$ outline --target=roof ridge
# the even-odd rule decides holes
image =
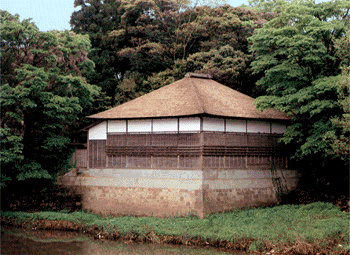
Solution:
[[[212,75],[208,74],[198,73],[194,73],[188,72],[187,74],[186,72],[185,78],[192,78],[190,77],[197,78],[208,79],[212,79],[213,77]]]
[[[202,113],[206,113],[204,108],[203,105],[203,104],[199,98],[198,91],[197,87],[193,84],[190,77],[188,79],[196,98],[199,106],[202,112]]]

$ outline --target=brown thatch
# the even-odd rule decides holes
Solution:
[[[186,75],[186,77],[169,85],[163,87],[150,93],[128,102],[103,112],[89,116],[89,118],[100,119],[120,119],[143,118],[165,117],[186,116],[200,115],[204,114],[209,115],[243,118],[262,119],[280,119],[278,120],[290,119],[284,113],[273,110],[256,111],[254,103],[254,99],[241,93],[207,78],[199,78],[195,76]]]

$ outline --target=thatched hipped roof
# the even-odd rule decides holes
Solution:
[[[144,118],[174,117],[179,116],[207,115],[256,119],[268,119],[285,120],[290,119],[284,113],[273,110],[256,111],[254,103],[254,99],[241,93],[212,80],[210,76],[204,75],[187,74],[185,78],[128,102],[103,112],[88,116],[88,118],[101,119],[121,119]]]

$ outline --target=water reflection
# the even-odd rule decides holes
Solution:
[[[152,255],[178,255],[182,254],[199,255],[222,255],[233,254],[230,253],[211,248],[201,248],[181,246],[131,243],[108,241],[109,240],[99,241],[95,240],[85,235],[78,234],[74,232],[52,231],[25,231],[17,229],[5,230],[3,229],[1,234],[1,254],[16,254],[27,255],[31,254],[42,255],[57,255],[64,254],[75,255],[82,254],[107,255],[118,254],[122,255],[126,254],[131,255],[135,254]],[[235,253],[237,255],[244,253]]]

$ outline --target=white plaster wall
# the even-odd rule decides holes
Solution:
[[[225,130],[225,122],[223,118],[216,118],[204,117],[203,120],[203,131],[217,131],[224,132]]]
[[[195,170],[159,170],[127,169],[89,169],[83,173],[90,177],[72,177],[75,179],[79,179],[82,186],[98,186],[121,187],[150,188],[175,189],[198,190],[202,188],[203,175],[201,171]],[[61,180],[66,182],[69,181],[69,177]]]
[[[121,132],[125,133],[126,131],[126,120],[109,120],[108,123],[108,132]]]
[[[88,139],[91,140],[106,140],[107,138],[107,122],[105,121],[89,129],[88,134]]]
[[[105,121],[89,129],[89,140],[97,140],[106,139],[106,132],[118,132],[125,133],[128,128],[128,132],[152,132],[152,119],[137,119],[135,120],[113,120]],[[226,119],[226,131],[231,132],[265,133],[270,133],[283,134],[286,130],[286,124],[283,123],[253,120],[233,119]],[[162,132],[193,131],[200,131],[200,117],[190,117],[188,118],[180,118],[178,123],[177,118],[173,118],[153,119],[153,132]],[[225,131],[225,122],[223,118],[217,118],[203,117],[203,131],[217,131],[221,132]]]
[[[286,129],[286,124],[282,123],[272,122],[271,125],[271,132],[274,133],[281,134],[285,133]]]
[[[246,132],[246,120],[238,119],[226,119],[226,131],[229,132]]]
[[[254,170],[246,169],[244,170],[210,170],[203,173],[203,183],[209,185],[208,189],[218,190],[216,189],[249,188],[262,188],[273,187],[272,178],[278,176],[289,189],[296,187],[299,175],[297,170],[276,170],[276,176],[272,176],[271,171],[263,170]]]
[[[152,120],[150,119],[134,119],[132,120],[128,120],[128,132],[151,132],[152,130]]]
[[[89,169],[84,172],[86,177],[77,177],[61,176],[59,182],[64,185],[102,186],[121,187],[132,187],[151,188],[199,190],[203,188],[203,184],[207,185],[207,189],[218,190],[237,188],[243,189],[248,188],[262,188],[273,187],[271,171],[262,170],[216,170],[204,171],[192,170],[170,170],[120,169]],[[294,170],[278,170],[275,175],[280,178],[289,189],[296,187],[299,176],[298,171]]]
[[[200,131],[200,118],[198,117],[191,117],[189,118],[180,118],[179,121],[179,131]]]
[[[264,121],[252,120],[248,120],[247,123],[247,132],[250,133],[270,133],[270,122]]]
[[[167,118],[165,119],[153,119],[153,132],[177,132],[178,130],[178,119],[176,118]]]

